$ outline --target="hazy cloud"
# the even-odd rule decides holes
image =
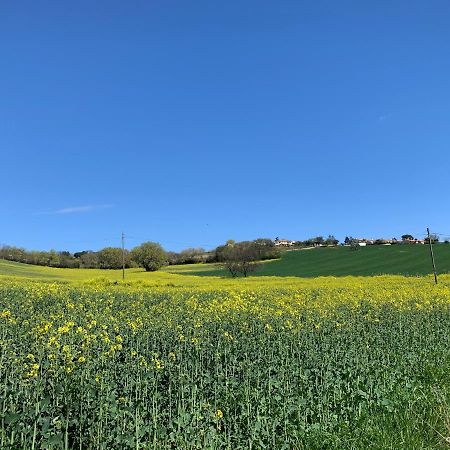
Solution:
[[[109,204],[104,204],[102,205],[85,205],[81,206],[65,207],[57,210],[40,213],[43,214],[54,214],[59,215],[81,213],[91,212],[92,211],[104,209],[108,209],[113,207],[113,205]]]

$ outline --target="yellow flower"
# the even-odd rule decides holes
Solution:
[[[140,366],[146,366],[148,365],[146,360],[145,357],[141,356],[140,361]]]
[[[30,369],[32,369],[25,375],[29,378],[36,378],[38,375],[38,373],[40,365],[38,364],[32,364]]]
[[[235,339],[234,338],[232,334],[227,331],[224,333],[224,337],[229,340],[231,341]]]
[[[216,413],[216,417],[219,419],[222,419],[223,418],[223,414],[222,410],[218,409]]]

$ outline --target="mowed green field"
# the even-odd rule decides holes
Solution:
[[[432,268],[429,247],[425,245],[395,245],[393,246],[374,246],[362,247],[358,250],[352,250],[348,247],[316,248],[315,249],[286,251],[280,259],[266,262],[262,266],[254,275],[259,276],[304,277],[335,276],[368,276],[389,274],[404,275],[408,276],[425,275],[432,273]],[[196,275],[225,276],[227,272],[216,265],[191,265],[187,266],[175,266],[165,269],[173,273]],[[438,273],[450,273],[450,245],[444,244],[434,246],[435,259]]]
[[[325,276],[368,276],[390,274],[411,276],[432,274],[432,268],[429,247],[424,245],[397,245],[393,246],[375,246],[363,247],[356,251],[347,247],[321,248],[306,250],[285,251],[280,259],[264,262],[258,271],[252,275],[260,277],[301,277],[307,278]],[[122,270],[80,269],[61,269],[30,265],[0,260],[0,276],[20,277],[70,281],[95,279],[100,277],[120,281],[122,277]],[[229,277],[228,272],[216,264],[192,264],[166,267],[156,273],[147,273],[142,269],[126,269],[126,280],[143,280],[158,283],[174,283],[178,285],[195,284],[199,282],[194,280],[199,276],[216,277]],[[450,245],[440,244],[434,247],[435,256],[438,273],[450,273]]]
[[[320,248],[311,250],[287,252],[281,260],[269,263],[260,271],[260,275],[299,276],[304,277],[329,276],[345,276],[349,275],[362,276],[389,274],[396,274],[412,276],[431,274],[432,268],[429,247],[424,245],[396,245],[392,246],[373,246],[363,247],[358,250],[352,250],[348,247]],[[435,256],[438,273],[450,273],[450,245],[441,244],[434,247]]]

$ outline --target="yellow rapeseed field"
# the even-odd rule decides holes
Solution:
[[[357,448],[445,448],[446,429],[444,412],[450,356],[450,278],[446,277],[435,287],[429,278],[382,277],[350,278],[227,280],[203,278],[184,287],[171,282],[131,282],[127,284],[101,280],[74,284],[14,279],[0,280],[0,389],[1,423],[0,448],[143,449]]]

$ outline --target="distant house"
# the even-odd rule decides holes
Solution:
[[[275,246],[288,247],[295,245],[295,241],[284,239],[282,239],[276,238],[274,242]]]
[[[376,242],[372,239],[362,238],[354,238],[356,239],[352,240],[360,246],[363,246],[372,245]]]

